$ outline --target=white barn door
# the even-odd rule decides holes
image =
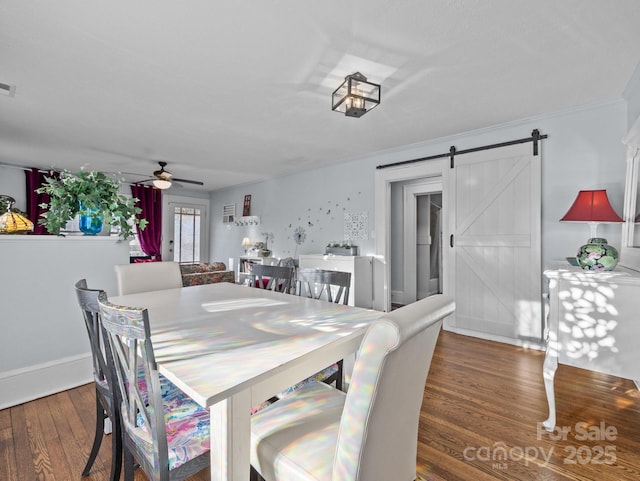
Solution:
[[[542,337],[541,280],[541,178],[540,155],[534,156],[532,142],[519,144],[455,156],[450,178],[450,243],[451,257],[450,272],[456,305],[455,317],[448,327],[457,332],[498,340],[521,342],[530,340],[538,343]]]

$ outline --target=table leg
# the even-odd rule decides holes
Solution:
[[[543,374],[545,387],[545,391],[547,396],[549,412],[549,417],[542,423],[546,431],[551,432],[555,429],[556,419],[555,394],[554,391],[554,379],[558,366],[558,360],[557,351],[548,346],[543,367]]]
[[[250,472],[250,391],[243,391],[210,407],[211,465],[211,481],[248,481]]]

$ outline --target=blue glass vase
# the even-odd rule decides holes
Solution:
[[[80,201],[79,205],[80,211],[84,213],[79,215],[79,229],[85,235],[95,235],[101,232],[103,227],[103,218],[101,209],[96,209],[86,208]]]

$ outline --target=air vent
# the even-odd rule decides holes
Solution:
[[[15,95],[15,85],[11,85],[3,83],[0,82],[0,94],[12,97],[16,96]]]
[[[236,205],[234,204],[223,205],[223,223],[228,224],[233,223],[235,220]]]

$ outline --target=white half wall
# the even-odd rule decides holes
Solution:
[[[0,409],[44,396],[92,381],[92,367],[88,337],[81,312],[77,303],[74,285],[80,278],[85,278],[90,288],[99,288],[114,296],[116,291],[114,264],[129,263],[129,244],[110,237],[80,237],[20,236],[0,236],[0,265],[2,269],[2,284],[0,290],[0,304],[2,308],[0,325]]]

